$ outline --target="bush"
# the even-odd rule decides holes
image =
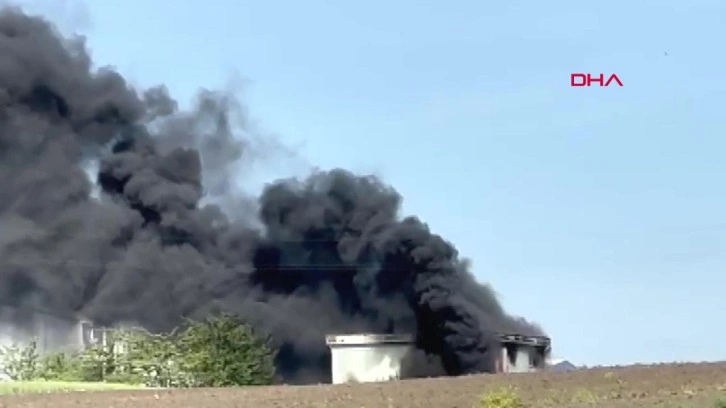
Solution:
[[[81,371],[81,360],[76,356],[67,353],[59,352],[47,354],[40,359],[40,369],[37,377],[47,380],[68,381],[81,381],[80,375]]]
[[[37,342],[32,340],[24,347],[14,344],[7,346],[0,346],[0,365],[8,377],[13,380],[30,380],[36,378],[38,373],[40,356],[37,351]]]
[[[519,396],[514,388],[508,387],[510,388],[503,388],[496,391],[487,392],[481,396],[479,408],[525,408]]]
[[[195,386],[202,386],[221,387],[235,385],[264,385],[272,383],[275,375],[274,354],[266,342],[255,335],[250,327],[243,324],[230,315],[223,315],[219,317],[214,317],[201,322],[191,322],[179,337],[179,350],[184,357],[182,364],[184,371],[194,374]]]
[[[182,369],[181,364],[185,357],[180,351],[178,345],[178,339],[175,332],[158,334],[153,334],[139,330],[117,331],[112,343],[120,347],[114,354],[115,362],[110,378],[116,381],[120,380],[143,383],[148,386],[157,387],[186,387],[192,385],[192,374],[186,372]]]
[[[9,377],[14,380],[99,381],[132,384],[141,384],[154,387],[177,387],[255,385],[272,384],[275,375],[274,353],[265,341],[254,334],[251,328],[228,314],[198,322],[188,321],[181,330],[169,333],[153,334],[137,329],[108,332],[104,347],[93,347],[78,353],[52,353],[42,356],[38,355],[35,341],[24,347],[14,345],[0,348],[0,367],[4,367]]]

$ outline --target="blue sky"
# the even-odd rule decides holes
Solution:
[[[473,260],[474,273],[497,290],[506,308],[541,323],[553,339],[556,354],[584,364],[726,359],[725,335],[726,288],[726,188],[726,121],[723,117],[726,63],[721,43],[726,36],[726,3],[721,0],[651,0],[596,2],[566,1],[543,2],[510,0],[505,2],[407,0],[366,2],[243,0],[174,1],[106,0],[82,3],[66,0],[20,2],[54,19],[63,29],[86,33],[96,61],[114,66],[140,86],[165,83],[180,100],[189,100],[199,86],[221,87],[236,75],[245,79],[244,100],[260,127],[297,149],[306,161],[322,168],[341,167],[382,176],[405,196],[404,213],[416,214]],[[617,73],[625,87],[570,88],[571,72]],[[294,171],[280,166],[257,171],[260,180]]]

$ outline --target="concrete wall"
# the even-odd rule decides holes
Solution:
[[[534,368],[531,360],[536,351],[533,347],[521,345],[517,347],[509,349],[505,348],[503,349],[506,354],[505,372],[526,372],[533,371]]]

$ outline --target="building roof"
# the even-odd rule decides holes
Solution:
[[[404,334],[369,334],[364,333],[360,334],[348,334],[326,335],[326,342],[329,346],[344,345],[352,346],[355,345],[391,344],[413,344],[415,340],[412,335]]]
[[[499,334],[500,341],[503,343],[516,344],[520,344],[534,346],[538,346],[549,347],[551,343],[550,338],[545,336],[531,336],[516,334]]]

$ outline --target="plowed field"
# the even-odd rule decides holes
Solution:
[[[376,384],[260,387],[216,389],[122,391],[52,394],[22,395],[0,397],[0,408],[38,407],[67,408],[116,408],[139,407],[180,408],[229,408],[233,407],[272,408],[308,407],[313,408],[446,408],[451,407],[468,408],[475,407],[481,393],[509,386],[515,386],[528,407],[574,407],[587,406],[610,407],[674,407],[712,408],[718,398],[726,399],[726,363],[664,365],[584,370],[580,372],[494,375],[402,381]]]

